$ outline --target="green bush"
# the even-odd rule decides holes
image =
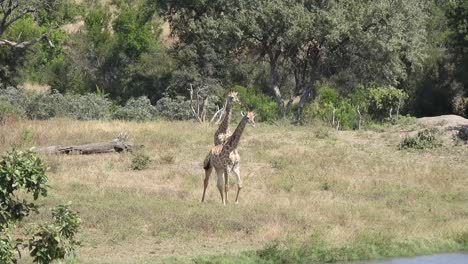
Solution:
[[[432,129],[427,129],[420,131],[419,131],[417,135],[412,137],[406,137],[401,141],[400,145],[400,149],[430,149],[435,148],[441,145],[439,137],[440,133],[439,129],[434,128],[430,128]]]
[[[111,105],[111,101],[104,96],[92,93],[83,95],[79,95],[69,94],[65,95],[55,92],[44,92],[24,91],[20,89],[10,87],[6,89],[0,89],[0,102],[5,105],[9,104],[14,107],[18,115],[24,115],[31,119],[38,119],[43,120],[58,117],[68,117],[83,120],[104,119],[109,116],[109,109]]]
[[[262,122],[267,121],[273,121],[277,118],[278,114],[277,106],[276,102],[271,98],[259,92],[254,89],[249,89],[245,87],[240,86],[236,86],[232,89],[238,92],[239,99],[242,103],[242,106],[247,108],[247,110],[252,110],[256,112],[256,121]]]
[[[33,119],[46,120],[58,116],[65,115],[67,111],[69,111],[68,102],[66,98],[61,94],[54,92],[31,92],[28,96],[27,94],[23,95],[26,96],[28,103],[26,106],[26,114],[28,118]]]
[[[15,263],[16,260],[15,255],[16,254],[18,245],[17,244],[12,238],[11,233],[9,230],[3,230],[5,231],[0,231],[0,263]]]
[[[331,88],[327,87],[319,87],[317,94],[317,98],[314,102],[307,105],[304,111],[304,119],[307,123],[317,118],[324,121],[328,124],[341,129],[354,129],[358,127],[358,116],[357,107],[352,104],[352,100],[348,98],[344,98],[339,95],[338,92]]]
[[[69,109],[66,114],[66,116],[77,119],[82,120],[98,120],[105,119],[109,117],[109,109],[111,105],[111,101],[105,97],[92,93],[82,95],[66,95],[66,97],[69,102]]]
[[[72,252],[79,243],[74,237],[78,231],[81,221],[77,213],[69,210],[69,205],[59,206],[52,211],[53,221],[51,224],[38,226],[31,239],[25,243],[21,239],[14,240],[12,235],[20,232],[12,229],[18,228],[17,223],[29,216],[31,212],[37,212],[38,207],[34,202],[30,202],[26,200],[30,195],[35,202],[40,196],[47,196],[47,185],[48,179],[45,173],[46,169],[41,159],[34,153],[30,151],[21,151],[15,150],[5,154],[0,162],[0,263],[17,263],[16,254],[20,247],[24,248],[28,247],[31,255],[36,263],[50,263],[57,259],[61,259]]]
[[[169,120],[188,120],[193,118],[190,106],[190,102],[185,99],[185,98],[181,96],[177,96],[175,99],[167,97],[161,98],[156,104],[156,108],[160,116]]]
[[[392,119],[394,115],[399,113],[405,102],[408,98],[408,94],[394,87],[389,86],[387,87],[380,87],[372,88],[368,90],[369,105],[369,114],[375,119],[379,121],[383,121],[388,118],[388,119]]]
[[[132,158],[131,169],[134,170],[139,170],[137,171],[143,170],[148,168],[151,162],[150,158],[146,155],[142,154],[137,154]]]
[[[133,98],[129,99],[124,107],[118,107],[113,114],[113,118],[116,119],[125,120],[146,121],[155,119],[157,111],[155,106],[151,105],[150,101],[147,97],[141,96],[143,97]]]
[[[454,98],[452,102],[452,107],[455,114],[465,117],[465,118],[468,117],[468,97],[467,97],[458,96]]]
[[[75,236],[78,231],[81,221],[77,213],[69,209],[70,205],[60,205],[52,210],[53,221],[52,224],[38,226],[33,236],[29,242],[30,255],[34,258],[34,262],[46,264],[58,259],[62,259],[74,252],[75,248],[80,243],[75,238]]]
[[[462,127],[458,129],[457,138],[461,140],[466,142],[467,140],[468,142],[468,127]]]
[[[26,116],[26,113],[25,108],[28,103],[28,99],[24,93],[20,90],[16,88],[10,86],[5,88],[0,89],[0,101],[3,106],[2,107],[7,113],[10,112],[14,112],[18,113],[18,115],[22,116]]]

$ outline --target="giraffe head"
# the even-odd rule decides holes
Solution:
[[[232,91],[228,93],[228,100],[234,103],[240,103],[240,101],[238,97],[238,92]]]
[[[243,118],[246,118],[248,123],[252,125],[254,128],[255,126],[255,120],[254,122],[255,117],[255,113],[253,112],[249,112],[246,114],[242,112],[242,114],[241,112]]]

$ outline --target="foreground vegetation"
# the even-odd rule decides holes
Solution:
[[[151,263],[158,262],[191,263],[273,263],[322,262],[432,253],[468,249],[468,194],[467,190],[468,150],[465,145],[446,144],[429,150],[398,150],[402,137],[400,131],[423,128],[415,124],[385,128],[379,132],[365,131],[335,131],[316,124],[307,127],[260,125],[255,128],[248,127],[241,141],[239,150],[242,157],[241,171],[244,183],[239,205],[222,206],[213,179],[208,189],[206,204],[200,204],[203,172],[200,164],[212,143],[213,126],[191,122],[163,122],[133,123],[117,121],[79,121],[64,119],[43,121],[21,121],[0,127],[0,152],[4,153],[12,148],[26,149],[30,147],[58,144],[73,144],[108,140],[123,131],[128,132],[134,142],[146,145],[139,157],[149,157],[150,161],[134,171],[135,156],[131,154],[109,154],[97,156],[45,156],[50,186],[48,198],[41,208],[47,208],[65,201],[73,201],[73,208],[80,213],[82,227],[78,237],[83,243],[73,263]],[[40,214],[27,221],[39,222],[49,218],[49,211],[41,209]]]

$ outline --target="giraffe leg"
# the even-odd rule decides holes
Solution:
[[[224,181],[224,174],[223,170],[216,170],[217,176],[217,186],[220,193],[223,205],[226,205],[226,202],[223,189]]]
[[[226,166],[224,169],[224,184],[225,198],[226,204],[228,201],[228,191],[229,187],[228,174],[228,170]]]
[[[240,164],[238,163],[234,166],[233,171],[234,175],[235,174],[237,181],[238,188],[235,201],[236,205],[238,202],[239,195],[241,188],[242,190],[242,182],[240,174]]]
[[[213,168],[211,167],[212,168],[205,169],[205,173],[204,186],[202,198],[201,202],[204,202],[206,190],[209,182],[209,179],[211,175]]]

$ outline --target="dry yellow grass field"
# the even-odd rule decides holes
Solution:
[[[390,128],[382,132],[335,131],[320,127],[277,126],[260,124],[255,128],[248,126],[241,140],[239,150],[242,160],[241,171],[244,185],[238,206],[231,202],[223,208],[216,186],[214,174],[208,188],[206,204],[200,203],[203,175],[202,162],[212,143],[215,127],[191,122],[139,122],[51,120],[47,121],[22,121],[0,127],[0,147],[2,153],[14,148],[66,144],[79,144],[110,140],[121,132],[128,132],[132,142],[146,145],[142,152],[153,160],[147,170],[137,171],[130,169],[133,154],[108,154],[84,156],[44,156],[48,169],[50,189],[49,196],[41,200],[44,209],[30,221],[45,221],[49,215],[48,208],[60,203],[73,202],[73,208],[80,212],[83,224],[79,236],[82,244],[73,263],[120,263],[189,262],[213,256],[236,256],[245,251],[260,249],[274,242],[285,248],[315,243],[324,248],[347,248],[367,240],[371,251],[376,240],[402,247],[412,245],[411,250],[401,254],[418,254],[449,250],[459,250],[468,245],[468,148],[464,146],[447,145],[437,149],[425,151],[399,151],[400,128]],[[236,190],[232,176],[231,198]],[[350,259],[354,257],[342,256],[330,260]]]

